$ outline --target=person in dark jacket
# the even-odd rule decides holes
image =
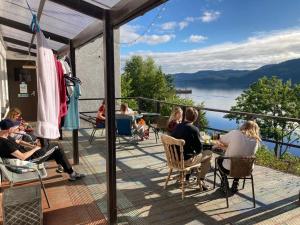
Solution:
[[[203,151],[201,142],[200,137],[199,129],[192,124],[198,119],[198,114],[197,110],[191,107],[187,107],[185,115],[185,121],[177,125],[175,129],[170,135],[177,139],[181,139],[185,140],[184,151],[184,160],[185,166],[191,166],[196,164],[201,163],[201,167],[200,178],[202,185],[203,190],[207,190],[209,187],[205,184],[204,180],[206,175],[210,168],[210,163],[212,156],[212,152],[209,150],[205,150]],[[187,179],[189,178],[189,174],[186,178]]]

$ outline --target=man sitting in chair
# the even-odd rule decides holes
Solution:
[[[6,127],[2,126],[2,130],[0,130],[0,157],[5,158],[16,158],[22,160],[26,160],[39,163],[48,160],[55,159],[56,163],[62,165],[65,172],[69,174],[69,181],[74,181],[81,178],[85,176],[84,174],[81,174],[74,171],[65,154],[63,150],[57,145],[53,145],[42,147],[33,145],[29,143],[22,141],[17,141],[10,137],[10,135],[15,133],[18,128],[14,126],[13,122],[10,127],[8,123]]]
[[[184,150],[183,155],[184,153],[184,160],[185,166],[191,166],[196,164],[201,163],[200,179],[203,190],[208,190],[209,188],[204,182],[206,174],[210,168],[210,163],[212,155],[212,152],[208,150],[203,151],[202,146],[200,139],[199,129],[192,124],[198,119],[198,114],[197,110],[191,107],[187,107],[185,115],[185,121],[177,125],[175,129],[170,135],[177,139],[181,139],[185,140]],[[190,174],[187,174],[186,181],[188,181]]]

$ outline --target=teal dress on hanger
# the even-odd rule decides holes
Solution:
[[[67,130],[70,130],[79,129],[80,124],[79,121],[78,102],[79,97],[81,94],[80,84],[77,82],[75,82],[75,86],[72,94],[70,97],[70,101],[68,109],[68,112],[65,118],[64,124],[64,128]]]

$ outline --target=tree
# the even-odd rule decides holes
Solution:
[[[122,97],[144,97],[157,100],[163,100],[169,102],[173,104],[193,106],[196,104],[190,99],[183,99],[177,96],[173,82],[172,77],[163,73],[161,67],[157,66],[152,58],[148,57],[145,61],[141,56],[133,56],[128,60],[127,60],[125,65],[124,72],[121,76],[121,93]],[[154,109],[155,105],[151,102],[147,101],[139,102],[139,108],[146,111],[150,111]],[[169,116],[172,109],[172,105],[167,104],[163,104],[161,107],[161,115]],[[206,112],[200,111],[199,122],[200,128],[206,127],[208,123],[204,113]],[[131,99],[126,101],[130,107],[135,108],[137,103]],[[203,108],[203,103],[198,106]]]
[[[121,83],[122,91],[122,97],[142,97],[160,100],[165,100],[176,94],[175,93],[175,89],[170,78],[163,73],[161,68],[156,65],[153,59],[149,57],[145,60],[140,56],[133,56],[128,60],[127,60],[125,65],[124,72],[121,79],[122,85]],[[147,102],[143,101],[140,106],[144,111],[150,111],[154,106],[151,102]],[[135,105],[133,101],[127,101],[130,106],[134,107]]]
[[[253,84],[236,99],[236,105],[231,107],[231,111],[239,111],[248,112],[281,117],[299,118],[300,102],[300,85],[291,85],[291,81],[284,82],[276,77],[266,78],[268,77],[263,77]],[[299,135],[294,131],[299,128],[299,123],[291,122],[280,119],[256,118],[256,121],[260,127],[262,136],[275,141],[274,152],[277,158],[281,158],[284,153],[288,150],[288,146],[284,146],[279,142],[294,143],[299,141]],[[228,114],[225,117],[236,120],[238,122],[249,119],[246,115]]]

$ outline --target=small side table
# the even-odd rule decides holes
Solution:
[[[3,225],[20,225],[18,224],[26,225],[24,224],[33,225],[39,225],[43,224],[42,204],[41,199],[41,185],[34,185],[32,186],[28,186],[12,187],[4,190],[2,203],[3,207],[2,209],[3,215]]]

